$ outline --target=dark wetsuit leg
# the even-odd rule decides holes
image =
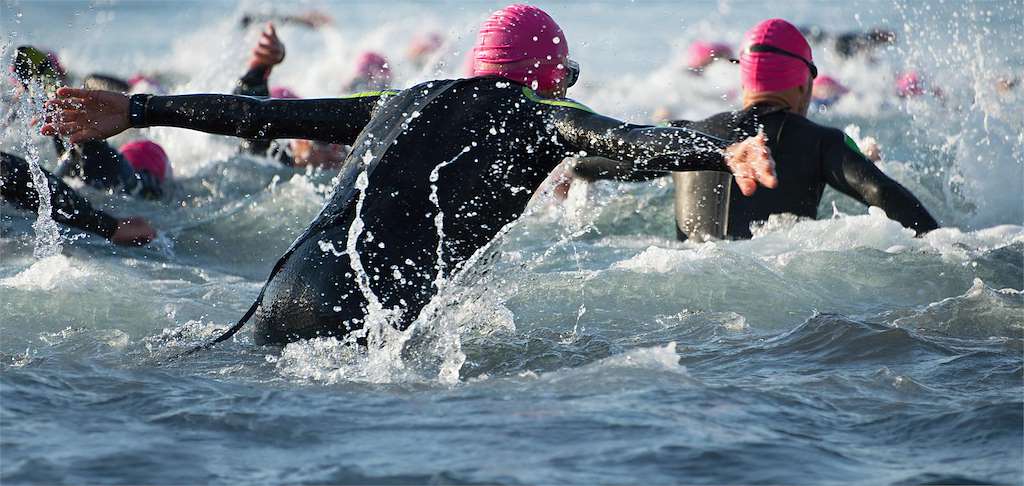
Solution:
[[[51,195],[52,218],[56,221],[109,239],[117,229],[118,220],[101,211],[94,209],[88,201],[56,177],[45,170]],[[28,163],[23,159],[13,155],[0,152],[0,195],[7,201],[22,209],[35,212],[39,207],[38,193],[34,187]]]

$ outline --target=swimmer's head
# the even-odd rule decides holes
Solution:
[[[733,57],[733,52],[731,47],[725,43],[698,41],[692,42],[687,50],[686,61],[687,67],[694,72],[698,72],[709,65],[713,62],[720,59],[728,59]]]
[[[407,50],[406,55],[409,60],[422,65],[422,63],[444,45],[444,37],[440,34],[436,32],[431,32],[427,33],[422,33],[413,38]]]
[[[896,83],[896,91],[898,96],[903,97],[914,97],[919,96],[925,93],[925,84],[920,74],[916,71],[909,71],[898,76]]]
[[[474,76],[486,76],[495,75],[526,85],[546,96],[561,96],[567,87],[574,82],[578,72],[568,57],[568,46],[563,31],[549,15],[539,8],[532,6],[515,4],[494,12],[482,25],[472,52],[473,62],[472,72]]]
[[[153,94],[164,94],[166,91],[159,81],[152,77],[139,73],[137,73],[127,80],[130,87],[129,93],[132,94],[144,93]]]
[[[347,87],[349,91],[360,91],[377,90],[385,88],[391,83],[391,70],[387,59],[382,55],[376,52],[366,51],[359,55],[356,61],[355,71],[353,77],[349,82]]]
[[[269,94],[271,98],[286,99],[296,99],[300,98],[296,93],[287,87],[281,86],[275,86],[269,89]]]
[[[813,83],[812,94],[814,102],[820,106],[829,106],[836,102],[843,96],[850,91],[836,79],[830,76],[823,75],[816,78]]]
[[[119,150],[124,157],[136,172],[149,172],[158,183],[163,184],[165,180],[170,179],[172,175],[172,170],[166,153],[161,146],[149,140],[142,139],[130,142],[121,146]]]
[[[745,34],[741,47],[739,61],[741,73],[741,83],[747,100],[772,96],[786,102],[792,111],[805,114],[811,99],[811,85],[813,78],[817,77],[817,68],[813,63],[811,48],[801,32],[793,24],[781,19],[769,19],[756,25]]]

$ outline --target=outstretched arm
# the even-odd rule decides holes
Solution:
[[[773,189],[777,185],[774,164],[762,134],[737,143],[717,138],[691,129],[632,125],[593,113],[577,107],[547,103],[552,109],[554,125],[563,139],[574,148],[593,155],[632,163],[633,171],[674,171],[715,170],[732,172],[743,194],[751,195],[759,184]]]
[[[242,96],[206,94],[168,96],[134,95],[131,100],[122,94],[104,91],[65,88],[57,90],[57,98],[47,103],[52,113],[43,129],[44,134],[51,135],[59,133],[69,135],[73,143],[94,139],[108,138],[127,129],[154,126],[168,126],[251,139],[298,138],[350,145],[369,121],[381,94],[366,94],[343,98],[321,99],[260,99]]]
[[[920,235],[939,227],[935,220],[912,193],[900,184],[886,175],[872,162],[862,155],[851,139],[838,131],[824,146],[824,174],[829,185],[867,205],[876,206],[884,210],[888,216]]]
[[[155,232],[143,218],[118,219],[92,207],[88,201],[56,177],[44,170],[50,192],[51,217],[56,221],[101,236],[121,245],[139,245],[147,243],[155,237]],[[10,154],[0,152],[0,197],[22,209],[35,212],[40,207],[38,192],[34,186],[28,164],[25,160]]]

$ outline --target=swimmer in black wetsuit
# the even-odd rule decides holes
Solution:
[[[740,60],[744,90],[744,110],[722,113],[697,122],[683,121],[670,122],[671,126],[691,128],[724,138],[740,133],[752,134],[763,128],[775,161],[780,184],[778,189],[759,191],[751,197],[744,197],[733,190],[731,194],[727,235],[736,238],[751,238],[751,223],[766,221],[771,214],[789,213],[814,219],[826,184],[867,205],[881,207],[889,217],[914,230],[919,235],[937,228],[938,224],[916,198],[906,188],[887,176],[862,154],[853,140],[837,129],[816,124],[806,118],[811,96],[811,82],[817,70],[810,68],[811,50],[797,29],[781,19],[772,19],[755,26],[747,35]],[[641,173],[630,170],[630,165],[602,159],[584,159],[575,165],[574,172],[585,179],[649,180],[667,174],[650,172]],[[765,45],[784,50],[792,55],[757,47]]]
[[[362,326],[369,308],[392,310],[392,324],[402,330],[414,321],[442,284],[522,214],[535,189],[565,156],[583,152],[634,161],[634,169],[718,170],[736,173],[743,192],[752,193],[758,184],[775,187],[772,161],[760,136],[733,143],[686,129],[642,127],[601,116],[573,101],[537,95],[561,96],[578,74],[560,29],[543,10],[517,4],[495,13],[482,27],[475,51],[475,78],[426,82],[398,93],[354,98],[307,100],[270,100],[225,95],[135,96],[130,100],[119,94],[62,88],[50,106],[57,118],[44,127],[44,133],[67,133],[75,140],[111,136],[131,126],[175,126],[240,137],[303,138],[353,145],[332,196],[314,221],[278,262],[256,303],[234,329],[252,317],[258,344],[277,344],[319,336],[343,336]]]
[[[103,237],[118,245],[140,245],[150,242],[155,236],[155,232],[143,218],[118,219],[92,207],[89,202],[57,177],[44,170],[50,191],[51,216],[56,221]],[[38,211],[39,203],[38,193],[34,186],[28,163],[23,159],[8,153],[0,152],[0,197],[21,209],[34,212]]]

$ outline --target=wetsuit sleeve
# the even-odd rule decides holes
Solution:
[[[667,175],[669,172],[659,171],[637,171],[633,169],[633,163],[610,159],[602,157],[585,157],[579,159],[572,165],[573,173],[579,177],[590,180],[615,180],[627,182],[641,182],[655,179]]]
[[[369,122],[372,113],[382,93],[364,93],[353,97],[325,99],[262,99],[244,96],[208,94],[167,96],[147,96],[141,104],[142,114],[134,113],[133,127],[166,126],[191,129],[216,134],[252,139],[296,138],[351,145],[362,130]]]
[[[576,103],[542,100],[552,114],[552,121],[562,141],[576,150],[584,152],[590,156],[598,156],[631,163],[633,171],[681,171],[704,170],[728,171],[721,151],[732,143],[688,128],[658,127],[634,125],[593,113]]]
[[[899,222],[905,227],[912,229],[919,235],[938,228],[938,224],[915,196],[903,186],[883,173],[875,164],[861,154],[854,141],[837,129],[825,142],[823,158],[825,179],[829,185],[867,205],[876,206],[884,210],[890,218]]]
[[[94,209],[88,201],[56,177],[44,170],[51,194],[52,218],[56,221],[109,239],[116,232],[119,223],[117,219],[101,211]],[[22,209],[35,212],[39,206],[38,193],[33,185],[28,163],[24,159],[8,154],[0,152],[0,194],[6,200]]]
[[[264,66],[260,66],[249,69],[237,82],[232,94],[251,96],[260,96],[264,97],[269,96],[269,91],[268,78],[270,71],[268,67]]]

